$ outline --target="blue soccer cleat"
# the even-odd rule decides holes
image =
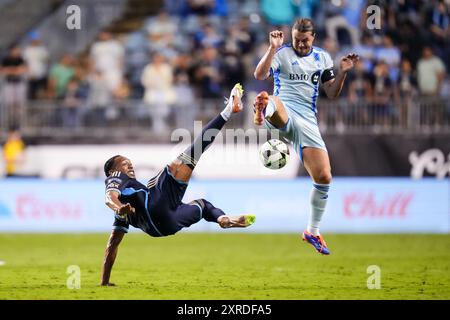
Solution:
[[[318,253],[320,253],[324,255],[328,255],[331,253],[330,252],[325,241],[321,235],[317,236],[313,235],[313,234],[307,231],[304,231],[302,237],[303,241],[306,241],[312,245]]]

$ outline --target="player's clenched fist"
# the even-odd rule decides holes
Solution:
[[[128,203],[123,205],[118,209],[118,215],[123,216],[124,216],[135,213],[135,208],[131,206],[132,205]]]
[[[341,71],[345,72],[353,68],[356,63],[358,62],[359,58],[359,57],[357,54],[351,53],[341,59],[340,64]]]
[[[282,46],[284,40],[283,33],[282,31],[276,30],[269,33],[271,34],[269,36],[270,40],[270,46],[275,49],[276,49]]]

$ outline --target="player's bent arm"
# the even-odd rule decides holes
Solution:
[[[112,191],[107,191],[105,195],[105,204],[116,213],[118,213],[118,212],[122,206],[122,204],[119,199],[119,195],[121,195],[116,191],[110,190]]]
[[[121,242],[125,233],[117,230],[113,230],[108,241],[107,247],[106,247],[103,265],[102,274],[101,285],[105,286],[114,285],[109,282],[110,278],[111,271],[117,255],[119,245]]]
[[[352,69],[359,59],[359,55],[351,53],[341,59],[340,64],[340,71],[334,79],[326,80],[324,81],[324,85],[323,87],[327,97],[333,99],[339,96],[339,95],[342,90],[345,79],[348,71]]]
[[[135,208],[130,205],[129,203],[125,204],[121,204],[123,203],[119,200],[119,195],[120,195],[117,191],[111,190],[106,192],[105,199],[105,203],[109,208],[113,210],[115,214],[121,215],[121,216],[134,213],[135,212]]]
[[[333,99],[337,98],[340,94],[342,90],[343,86],[347,73],[348,72],[339,72],[336,76],[336,77],[328,81],[323,84],[323,88],[328,98]]]
[[[268,78],[270,74],[270,68],[277,49],[276,47],[270,46],[263,57],[262,57],[257,66],[254,72],[254,77],[258,80],[264,80]]]

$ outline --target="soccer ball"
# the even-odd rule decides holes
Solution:
[[[277,139],[271,139],[266,142],[261,146],[259,151],[260,159],[264,166],[270,169],[281,169],[286,165],[289,158],[289,149],[287,145],[283,142]]]

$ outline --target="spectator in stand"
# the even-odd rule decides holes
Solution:
[[[237,54],[242,55],[247,53],[250,51],[252,43],[252,38],[248,30],[242,29],[240,24],[236,24],[230,26],[228,30],[227,35],[223,44],[225,51],[229,53]]]
[[[212,24],[208,23],[206,23],[203,27],[196,35],[196,42],[202,47],[219,47],[221,44],[223,40],[222,38]]]
[[[443,59],[447,66],[447,68],[450,68],[450,7],[450,3],[446,3],[444,0],[440,0],[435,2],[434,6],[431,12],[431,19],[430,30],[432,34],[433,50]]]
[[[192,72],[192,68],[193,59],[192,55],[191,55],[187,53],[180,53],[176,58],[173,63],[174,67],[174,71],[173,72],[175,77],[176,77],[181,74],[186,75],[188,78],[188,82],[190,86],[193,79]]]
[[[6,177],[11,177],[20,176],[20,166],[24,163],[25,157],[25,144],[22,139],[19,131],[14,128],[9,131],[7,139],[3,147],[3,157],[5,164]]]
[[[366,0],[343,0],[343,14],[346,20],[352,29],[356,30],[356,42],[355,44],[359,43],[360,34],[360,30],[366,28],[365,22],[362,18],[362,12],[366,11]]]
[[[103,31],[99,34],[97,42],[92,45],[90,53],[91,61],[91,66],[102,73],[104,79],[107,83],[109,89],[112,93],[120,86],[123,76],[124,52],[124,48],[120,41],[116,40],[110,32]]]
[[[442,60],[438,57],[434,55],[431,47],[424,47],[422,57],[418,62],[417,69],[417,79],[419,90],[421,97],[420,103],[426,108],[425,110],[424,117],[421,118],[422,124],[436,126],[442,123],[442,118],[441,114],[442,110],[441,91],[445,76],[445,66]]]
[[[167,129],[167,118],[176,99],[175,92],[173,86],[173,71],[171,66],[160,53],[156,52],[152,55],[151,63],[145,67],[142,75],[141,82],[145,89],[144,102],[149,106],[153,121],[153,128],[155,132],[165,132]]]
[[[414,1],[400,0],[398,1],[394,1],[391,3],[391,7],[397,18],[397,26],[401,26],[404,22],[409,22],[413,23],[417,25],[420,24],[420,10],[423,5],[425,0],[416,0]]]
[[[359,8],[359,0],[353,0],[353,6],[347,7],[348,3],[346,2],[342,5],[336,5],[334,1],[328,2],[328,16],[325,22],[327,36],[334,40],[338,42],[342,45],[342,41],[338,39],[338,30],[343,29],[347,31],[350,38],[350,43],[347,44],[351,46],[356,46],[359,42],[359,31],[358,27],[359,21],[359,16],[355,18],[354,7]],[[348,19],[352,20],[352,24]]]
[[[105,114],[107,108],[112,106],[113,102],[113,95],[108,85],[105,80],[104,76],[101,71],[97,70],[93,70],[95,71],[88,76],[89,92],[87,100],[87,104],[89,111],[89,115],[86,120],[87,124],[95,126],[98,125],[104,125],[106,121]]]
[[[213,47],[207,47],[202,50],[201,55],[194,66],[194,82],[199,92],[199,96],[203,98],[218,98],[222,97],[223,71],[223,61],[218,56],[218,50]]]
[[[160,11],[156,17],[151,18],[146,22],[145,27],[153,50],[160,50],[174,43],[174,38],[178,31],[178,25],[176,19],[172,17],[165,11]]]
[[[348,103],[344,103],[342,104],[344,123],[352,125],[356,124],[359,125],[366,125],[370,123],[369,106],[373,96],[373,88],[372,83],[374,83],[373,74],[365,70],[365,64],[363,60],[359,60],[354,67],[354,71],[348,74]]]
[[[364,61],[360,60],[355,66],[354,72],[349,74],[349,79],[348,101],[352,104],[357,104],[361,103],[364,104],[372,98],[373,94],[373,89],[372,84],[374,80],[371,74],[364,69]]]
[[[381,61],[385,61],[388,65],[390,71],[390,75],[391,81],[395,81],[398,77],[400,63],[401,59],[401,55],[400,50],[396,47],[394,45],[391,37],[386,34],[383,38],[383,45],[376,49],[375,54],[376,52],[376,60]]]
[[[176,109],[175,118],[176,116],[176,124],[178,128],[182,128],[191,129],[195,120],[196,114],[197,109],[192,106],[195,104],[195,97],[194,92],[191,87],[189,83],[189,78],[187,73],[178,73],[175,77],[175,84],[174,89],[176,96],[176,101],[174,105]]]
[[[428,46],[423,49],[422,54],[422,58],[418,61],[417,70],[417,77],[419,90],[421,95],[428,96],[439,96],[441,87],[444,79],[446,70],[444,64],[441,59],[433,54],[432,48]]]
[[[75,76],[74,59],[70,54],[66,54],[61,58],[60,62],[52,66],[49,73],[48,84],[48,97],[55,99],[63,99],[66,93],[67,86],[71,79]]]
[[[393,83],[390,78],[390,73],[388,64],[384,61],[380,61],[374,68],[373,91],[374,92],[373,99],[373,110],[374,124],[387,127],[393,119],[395,115],[395,111],[392,104],[394,93]]]
[[[399,98],[404,99],[411,98],[415,96],[417,92],[416,93],[417,82],[415,77],[413,71],[410,61],[406,59],[402,59],[401,66],[397,82],[397,86],[396,86]]]
[[[364,33],[362,37],[361,42],[360,44],[354,47],[354,52],[359,55],[361,61],[363,62],[364,70],[368,72],[371,72],[374,66],[374,65],[376,58],[375,51],[375,46],[373,38],[370,34],[366,33]]]
[[[113,96],[114,96],[116,100],[125,100],[129,98],[131,94],[130,86],[129,82],[125,76],[124,76],[121,81],[120,84],[116,90],[116,91],[113,92]]]
[[[196,97],[191,82],[192,75],[191,74],[191,70],[192,56],[185,53],[179,55],[174,62],[174,88],[176,97],[176,101],[174,106],[177,110],[175,113],[175,118],[177,127],[190,129],[191,128],[196,116],[197,109],[194,106]]]
[[[29,69],[28,72],[28,99],[36,99],[43,98],[47,87],[48,64],[49,60],[49,53],[46,47],[42,43],[35,32],[30,35],[30,42],[24,49],[24,53],[23,55]]]
[[[251,22],[249,17],[244,16],[239,19],[238,29],[239,32],[237,36],[238,44],[241,50],[242,54],[246,55],[251,53],[255,47],[258,35],[256,31],[251,29]],[[233,23],[230,27],[234,27]]]
[[[62,124],[64,128],[68,128],[72,129],[79,128],[80,124],[82,109],[87,98],[86,93],[82,86],[80,81],[76,78],[72,78],[69,82],[67,88],[64,98],[62,102],[61,111]]]
[[[140,82],[141,75],[144,68],[149,62],[149,53],[147,49],[147,38],[146,32],[142,31],[136,31],[129,36],[127,40],[126,48],[125,63],[125,67],[130,89],[130,99],[142,99],[144,90]]]
[[[400,124],[405,127],[409,125],[409,121],[411,121],[413,116],[412,111],[413,113],[412,104],[413,99],[417,96],[416,88],[417,84],[410,61],[406,59],[402,59],[401,66],[395,89],[395,99],[396,103],[400,108]]]
[[[326,38],[325,38],[321,46],[325,51],[329,53],[331,58],[333,61],[334,65],[338,65],[340,57],[346,54],[343,51],[342,53],[338,52],[339,48],[338,43],[332,39],[328,37]]]
[[[13,46],[9,51],[7,56],[2,60],[0,71],[4,78],[4,83],[2,93],[2,97],[7,111],[9,126],[20,127],[20,120],[26,104],[26,88],[27,90],[26,76],[28,69],[27,65],[24,59],[23,60],[21,49],[17,46]]]
[[[421,48],[425,47],[429,41],[429,33],[422,26],[418,26],[409,21],[407,21],[398,27],[398,31],[399,37],[396,42],[396,46],[398,46],[402,53],[402,56],[410,61],[413,67],[416,67],[418,61],[422,55]]]

